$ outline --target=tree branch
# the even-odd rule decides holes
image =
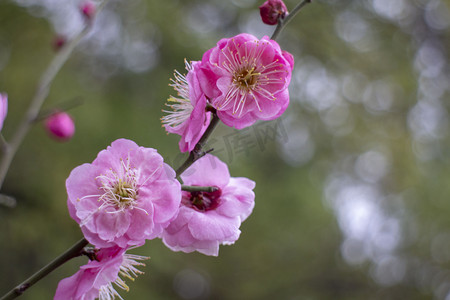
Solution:
[[[278,19],[278,23],[276,28],[271,37],[272,40],[276,40],[278,36],[282,30],[298,13],[306,4],[311,3],[311,0],[304,0],[298,4],[284,19],[280,18]]]
[[[217,191],[218,189],[217,187],[211,186],[194,186],[182,185],[181,188],[183,191],[194,192],[207,192],[211,193]]]
[[[215,112],[213,112],[213,117],[210,124],[209,125],[197,144],[196,145],[193,151],[191,151],[188,157],[184,163],[176,170],[176,177],[178,177],[190,166],[197,160],[202,157],[206,154],[213,150],[212,149],[206,150],[208,151],[203,151],[203,147],[204,147],[207,141],[207,140],[212,133],[219,122],[219,118]]]
[[[8,300],[13,299],[21,295],[29,288],[41,279],[66,262],[73,258],[84,254],[84,247],[88,245],[88,241],[83,238],[65,252],[23,282],[3,296],[0,300]]]
[[[92,27],[92,22],[86,22],[85,28],[58,52],[42,75],[41,79],[36,92],[32,99],[27,111],[14,134],[9,144],[5,144],[4,154],[0,162],[0,189],[2,186],[5,178],[14,157],[19,147],[23,141],[33,122],[37,117],[43,104],[49,93],[50,88],[53,81],[56,76],[71,55],[74,49],[84,37],[85,37]],[[109,0],[104,0],[98,7],[97,13],[100,11]]]

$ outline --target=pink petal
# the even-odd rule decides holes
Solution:
[[[221,205],[216,209],[217,213],[221,214],[225,216],[230,217],[239,216],[242,222],[250,215],[254,207],[254,203],[255,195],[253,191],[255,184],[252,180],[245,178],[239,177],[241,178],[231,178],[230,183],[227,187],[223,189],[222,198],[221,196],[222,201]]]
[[[209,211],[207,212],[194,214],[188,225],[190,232],[195,239],[202,240],[206,240],[210,241],[215,240],[223,240],[236,235],[236,232],[240,232],[239,229],[240,221],[239,217],[231,218],[219,215],[213,211]]]
[[[179,232],[173,235],[168,235],[170,234],[163,235],[163,241],[165,245],[169,248],[174,251],[182,251],[186,253],[197,251],[206,255],[218,256],[219,248],[219,241],[201,241],[196,239],[191,235],[187,226],[184,226]]]
[[[215,186],[220,188],[226,186],[228,183],[230,178],[228,169],[227,165],[214,156],[209,154],[207,154],[192,165],[181,175],[183,182],[187,185],[210,186]]]
[[[63,300],[74,299],[72,300],[82,299],[82,296],[89,291],[92,287],[93,283],[93,279],[95,278],[95,274],[81,270],[80,270],[72,276],[64,279],[59,282],[55,293],[54,300]],[[90,299],[95,299],[94,297]]]
[[[78,222],[80,222],[80,218],[83,218],[88,214],[84,213],[75,213],[75,207],[80,206],[79,202],[84,201],[84,196],[95,195],[100,195],[96,179],[96,177],[101,173],[101,169],[97,167],[87,163],[73,169],[66,181],[66,188],[68,196],[68,202],[69,212],[71,217]]]
[[[164,224],[168,222],[173,219],[178,212],[178,210],[181,200],[181,185],[177,182],[173,181],[169,183],[165,180],[161,180],[153,183],[150,190],[145,189],[142,190],[143,196],[147,196],[151,198],[151,202],[154,208],[155,212],[153,216],[154,223],[160,223]],[[167,225],[162,225],[165,227]]]
[[[111,144],[111,146],[108,146],[106,150],[102,150],[97,157],[93,162],[94,165],[101,167],[105,169],[105,171],[111,168],[114,170],[121,170],[121,161],[117,158],[122,158],[124,161],[128,158],[130,151],[137,149],[138,145],[134,142],[130,140],[124,139],[118,139]]]

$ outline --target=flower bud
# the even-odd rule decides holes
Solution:
[[[45,127],[50,136],[60,141],[66,141],[70,139],[73,135],[75,131],[75,126],[73,121],[71,117],[65,112],[56,112],[47,118],[45,122]]]
[[[0,93],[0,130],[2,129],[4,121],[6,117],[8,109],[8,98],[6,93]]]
[[[67,38],[61,35],[56,35],[58,36],[55,36],[52,44],[53,48],[55,51],[59,51],[67,42]]]
[[[288,13],[288,11],[283,1],[281,0],[269,0],[265,2],[258,8],[260,9],[260,13],[263,23],[270,25],[275,25],[278,23],[278,19],[280,18],[284,18]]]
[[[96,12],[96,7],[94,3],[90,1],[86,1],[84,2],[83,2],[80,8],[80,10],[83,15],[88,21],[92,20]]]

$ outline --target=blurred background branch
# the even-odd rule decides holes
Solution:
[[[12,137],[10,142],[6,144],[3,155],[0,161],[0,188],[1,188],[12,161],[25,136],[38,116],[42,106],[49,93],[52,82],[60,70],[68,59],[75,48],[83,38],[87,35],[91,28],[92,23],[87,21],[83,29],[71,40],[61,48],[51,61],[49,65],[42,75],[35,94],[32,99],[27,110]],[[109,0],[103,0],[99,6],[97,13],[98,13]]]

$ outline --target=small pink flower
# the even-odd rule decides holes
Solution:
[[[95,15],[96,11],[96,6],[93,2],[89,1],[86,1],[82,3],[80,7],[80,10],[83,15],[88,21],[92,20]]]
[[[175,178],[175,172],[166,164],[155,149],[140,147],[132,141],[124,139],[120,139],[113,142],[106,150],[102,150],[91,164],[87,163],[77,167],[70,174],[66,182],[66,187],[68,195],[68,205],[70,216],[79,224],[86,239],[98,248],[110,247],[116,245],[123,248],[134,245],[141,245],[148,239],[159,237],[163,230],[177,214],[181,198],[181,191],[180,184]]]
[[[70,139],[74,135],[75,131],[75,125],[71,117],[65,112],[57,112],[49,116],[45,121],[45,127],[50,136],[60,141],[66,141]]]
[[[162,237],[165,244],[174,251],[192,252],[197,251],[207,255],[217,256],[220,244],[228,245],[233,243],[239,238],[240,232],[239,228],[241,224],[251,213],[253,209],[255,196],[253,190],[255,183],[247,178],[236,178],[230,177],[227,165],[214,156],[207,154],[192,165],[181,177],[185,185],[204,186],[213,186],[219,189],[214,192],[182,192],[182,201],[178,216],[164,231]]]
[[[138,275],[143,273],[135,267],[146,265],[137,261],[148,259],[147,257],[128,254],[125,253],[126,249],[115,247],[100,249],[96,255],[97,260],[90,261],[85,265],[80,267],[80,270],[72,276],[64,279],[59,282],[54,298],[54,300],[89,300],[98,298],[102,300],[118,298],[122,299],[115,289],[112,283],[124,290],[128,291],[129,288],[123,279],[118,276],[121,275],[132,280]]]
[[[257,120],[272,120],[278,118],[285,110],[289,103],[289,95],[288,88],[294,63],[293,56],[286,51],[282,51],[277,43],[266,36],[260,40],[249,34],[240,34],[232,38],[226,38],[219,41],[216,46],[205,53],[202,59],[202,71],[198,75],[201,82],[203,91],[217,110],[218,117],[228,126],[240,129],[250,126]]]
[[[270,25],[275,25],[278,23],[278,19],[280,18],[284,18],[288,13],[288,11],[283,1],[281,0],[269,0],[265,2],[258,8],[260,9],[260,13],[263,23]]]
[[[174,75],[175,79],[171,85],[178,92],[178,97],[170,97],[166,105],[173,109],[173,111],[162,110],[167,113],[161,120],[167,132],[181,135],[179,146],[181,152],[192,151],[210,123],[210,117],[211,113],[206,111],[207,100],[204,94],[201,90],[197,74],[201,62],[195,61],[190,63],[186,62],[186,69],[189,73],[185,76],[177,72]]]
[[[7,115],[8,109],[8,97],[6,93],[0,93],[0,130],[3,128],[3,124],[5,119]]]

